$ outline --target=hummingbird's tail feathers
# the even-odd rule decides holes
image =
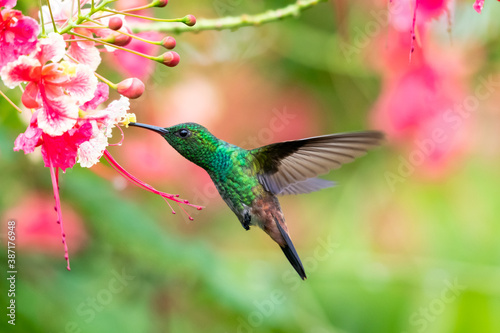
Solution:
[[[281,226],[277,218],[273,216],[278,229],[285,241],[285,246],[280,246],[283,252],[293,267],[302,279],[303,281],[307,278],[301,261],[288,234]]]

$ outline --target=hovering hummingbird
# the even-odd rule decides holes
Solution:
[[[244,229],[249,230],[251,226],[258,226],[270,236],[281,248],[287,258],[302,279],[306,279],[304,268],[291,240],[277,195],[308,193],[333,186],[333,182],[316,177],[364,155],[367,150],[380,144],[384,136],[382,132],[368,131],[327,135],[292,141],[279,142],[251,150],[247,150],[218,139],[204,127],[195,123],[184,123],[165,128],[133,122],[128,125],[145,128],[158,133],[176,150],[184,157],[207,171],[224,201],[237,216]]]

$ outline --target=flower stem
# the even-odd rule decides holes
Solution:
[[[85,39],[92,41],[118,49],[124,51],[140,56],[141,56],[147,59],[157,61],[157,57],[153,57],[149,55],[145,54],[129,49],[122,47],[100,40],[82,35],[81,34],[70,31],[66,33]]]
[[[83,24],[81,25],[74,25],[73,28],[77,28],[92,29],[110,29],[106,26],[100,25],[87,25]]]
[[[247,26],[257,26],[263,24],[272,22],[286,18],[298,16],[303,11],[316,5],[320,2],[323,2],[327,0],[300,0],[295,3],[279,9],[266,11],[266,12],[254,15],[249,15],[245,14],[240,16],[228,17],[217,19],[198,19],[196,25],[191,27],[180,24],[168,24],[161,22],[144,23],[131,26],[133,32],[151,31],[180,33],[185,32],[197,32],[207,30],[214,30],[235,29]]]
[[[130,12],[143,10],[148,9],[152,7],[153,7],[153,3],[150,3],[146,5],[133,8],[125,9],[120,12]]]
[[[101,75],[95,72],[94,71],[95,76],[99,79],[105,83],[111,88],[116,90],[117,88],[117,84],[115,84],[109,80],[105,78]]]
[[[78,25],[82,23],[83,22],[88,21],[91,16],[97,12],[101,10],[108,4],[113,2],[116,0],[107,0],[109,1],[104,1],[100,3],[97,7],[95,6],[91,8],[90,12],[85,15],[78,15],[76,21],[73,21],[73,17],[69,17],[65,23],[61,26],[61,31],[59,31],[60,35],[67,33],[72,29],[74,25]]]
[[[3,93],[4,92],[0,90],[0,95],[2,95],[6,101],[10,104],[20,113],[22,113],[22,110]]]
[[[185,18],[165,19],[157,18],[146,16],[128,13],[129,12],[122,12],[113,10],[111,9],[105,8],[102,10],[115,14],[119,14],[132,17],[139,18],[151,21],[162,22],[184,22]]]
[[[52,11],[51,7],[50,0],[48,0],[47,3],[49,11],[53,26],[54,32],[58,32],[54,17]]]
[[[45,26],[42,10],[42,4],[41,0],[39,0],[40,12],[41,27],[42,31],[41,36],[44,37],[46,36]]]
[[[162,41],[153,41],[146,39],[140,37],[126,32],[121,30],[116,30],[116,32],[130,37],[143,42],[155,45],[161,45]],[[92,27],[92,29],[97,28],[105,28],[109,29],[109,27],[101,24],[101,23],[96,20],[92,19],[89,19],[89,21],[94,23],[99,26],[95,27]]]

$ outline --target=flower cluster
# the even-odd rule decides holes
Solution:
[[[202,209],[174,195],[158,191],[129,174],[114,160],[106,149],[114,127],[135,121],[135,115],[128,112],[130,99],[139,98],[146,88],[139,78],[130,77],[116,84],[96,73],[101,61],[101,52],[112,52],[119,50],[171,67],[179,64],[179,55],[170,49],[175,47],[175,39],[169,36],[157,41],[148,40],[133,34],[125,18],[142,19],[154,19],[133,13],[155,7],[164,7],[168,0],[155,0],[144,6],[118,11],[108,7],[114,0],[49,0],[39,13],[40,23],[15,8],[17,0],[0,0],[0,76],[6,87],[13,89],[17,88],[22,90],[22,104],[33,113],[28,128],[18,136],[14,143],[14,151],[23,150],[25,154],[32,153],[39,147],[46,167],[50,168],[57,211],[65,252],[68,270],[70,269],[58,190],[59,169],[64,171],[78,163],[83,167],[90,167],[98,163],[103,155],[120,173],[138,185],[167,199]],[[157,56],[142,53],[126,47],[134,39],[143,43],[162,46],[169,51]],[[181,22],[193,26],[197,20],[191,15],[182,18],[161,20],[168,22]],[[121,95],[119,99],[109,101],[110,88],[114,89]],[[18,111],[24,112],[1,93]]]

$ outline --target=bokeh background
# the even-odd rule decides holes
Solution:
[[[339,183],[337,187],[306,195],[282,197],[281,201],[294,242],[309,278],[301,282],[278,247],[261,230],[245,231],[217,194],[206,173],[181,157],[157,135],[135,128],[126,129],[124,145],[109,148],[113,156],[131,173],[160,189],[207,207],[201,211],[185,208],[195,219],[191,222],[177,206],[175,216],[163,200],[128,183],[104,162],[88,170],[77,165],[61,176],[61,195],[72,270],[66,271],[53,201],[49,170],[44,168],[40,155],[12,151],[14,138],[26,128],[29,112],[20,115],[0,99],[0,201],[2,237],[1,267],[6,267],[5,223],[12,218],[17,221],[17,320],[13,328],[2,314],[0,330],[24,332],[308,332],[500,332],[500,224],[499,190],[500,186],[500,2],[487,0],[482,15],[474,12],[471,1],[419,1],[415,50],[409,63],[412,2],[394,0],[389,21],[387,1],[340,1],[321,3],[297,18],[232,31],[185,33],[176,36],[181,62],[176,68],[159,67],[122,54],[107,55],[98,71],[116,82],[127,76],[140,76],[147,84],[146,93],[131,105],[140,122],[166,126],[188,121],[204,124],[218,137],[248,149],[278,141],[351,130],[378,129],[387,132],[387,145],[324,177]],[[155,14],[169,18],[193,14],[198,18],[214,18],[245,13],[253,14],[288,5],[292,1],[173,1]],[[35,1],[19,1],[19,6],[36,15]],[[14,100],[20,101],[18,92],[1,87]],[[1,282],[1,299],[6,299],[5,271]],[[154,48],[145,50],[155,55],[161,51]]]

